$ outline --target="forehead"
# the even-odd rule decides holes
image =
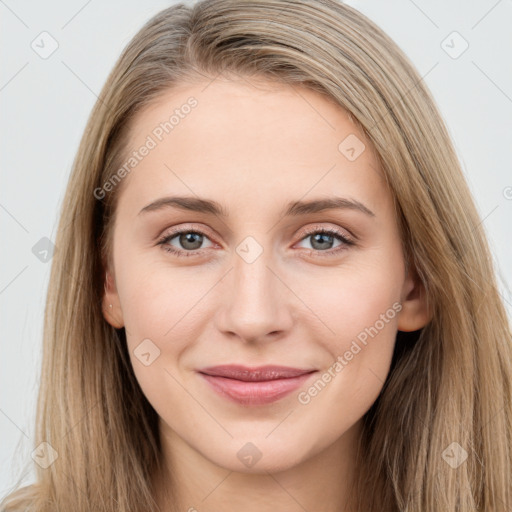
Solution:
[[[128,175],[125,195],[142,206],[164,193],[209,196],[215,195],[221,203],[227,194],[240,205],[247,205],[249,200],[262,205],[263,199],[297,199],[308,194],[323,195],[333,192],[355,194],[374,203],[383,195],[384,183],[372,145],[346,111],[329,98],[304,87],[263,81],[245,80],[231,81],[218,78],[212,82],[181,85],[165,92],[157,101],[134,117],[131,124],[127,157],[145,146],[151,148],[135,162]]]
[[[250,145],[257,153],[263,148],[257,144],[265,142],[265,149],[271,149],[277,146],[280,150],[287,149],[286,142],[311,140],[313,149],[319,150],[328,148],[337,150],[340,137],[345,132],[355,135],[363,141],[365,137],[350,115],[332,99],[302,86],[252,79],[239,79],[235,81],[218,78],[211,82],[205,82],[186,85],[182,84],[167,91],[148,107],[139,112],[132,120],[129,139],[133,147],[150,133],[160,142],[182,142],[180,134],[188,136],[192,128],[198,142],[212,150],[217,141],[225,142],[228,135],[231,139],[232,146],[242,144],[246,150]],[[326,139],[322,148],[319,144],[320,139]],[[295,147],[296,154],[300,154],[300,147]]]

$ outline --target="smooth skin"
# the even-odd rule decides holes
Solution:
[[[425,294],[412,268],[406,270],[393,202],[370,142],[365,138],[344,109],[316,92],[300,87],[245,79],[218,78],[211,82],[183,85],[168,91],[156,104],[138,113],[133,122],[128,146],[132,152],[144,144],[155,128],[192,96],[199,102],[126,177],[119,200],[113,240],[113,268],[108,269],[104,303],[105,319],[117,328],[125,327],[133,370],[144,394],[159,415],[164,459],[175,480],[158,479],[158,498],[163,510],[172,510],[161,491],[171,487],[180,510],[219,511],[341,511],[346,507],[362,418],[379,395],[388,374],[397,331],[415,331],[430,321]],[[298,391],[268,405],[242,406],[218,395],[197,372],[200,368],[219,364],[281,365],[318,370]],[[305,405],[298,400],[298,394],[308,390],[349,348],[358,335],[378,321],[395,303],[401,303],[401,311],[387,322],[329,383]],[[165,196],[184,196],[217,201],[227,216],[168,207],[142,212],[143,207]],[[288,203],[335,197],[360,202],[374,214],[348,207],[284,217]],[[350,133],[366,144],[363,153],[352,162],[337,147]],[[146,367],[133,352],[147,338],[161,354]],[[248,467],[236,455],[249,442],[262,454],[260,460]],[[248,236],[254,240],[248,251],[263,250],[250,264],[237,249]],[[338,235],[307,234],[309,229],[334,229],[354,243],[348,246]],[[173,235],[172,229],[202,233],[198,235]],[[165,246],[180,251],[181,257],[165,250]]]

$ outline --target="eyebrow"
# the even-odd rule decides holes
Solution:
[[[336,197],[304,201],[294,201],[287,204],[283,216],[297,216],[321,212],[326,210],[335,209],[346,209],[359,211],[369,216],[376,216],[371,210],[362,203],[356,200],[352,199]],[[189,196],[171,196],[158,199],[143,208],[138,215],[167,208],[176,208],[187,211],[191,211],[215,215],[225,218],[229,216],[228,212],[216,201]]]

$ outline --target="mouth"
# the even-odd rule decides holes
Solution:
[[[202,378],[206,380],[212,389],[225,398],[244,406],[264,405],[277,401],[297,389],[317,371],[313,369],[306,369],[278,366],[265,366],[253,368],[237,365],[224,365],[205,368],[198,371]]]

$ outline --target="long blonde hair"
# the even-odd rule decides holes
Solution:
[[[395,201],[405,254],[425,288],[434,318],[422,329],[413,333],[398,333],[391,370],[378,398],[364,418],[364,431],[355,497],[361,511],[456,512],[512,510],[512,338],[509,322],[497,288],[491,256],[480,221],[444,123],[424,82],[402,51],[379,27],[353,8],[333,0],[205,0],[190,6],[177,3],[150,19],[127,46],[112,71],[91,114],[75,160],[60,215],[45,312],[43,356],[34,447],[47,441],[59,456],[46,470],[36,464],[37,481],[8,495],[0,507],[2,511],[91,511],[120,512],[157,510],[152,479],[162,468],[156,413],[144,396],[131,369],[124,330],[111,327],[101,314],[106,259],[110,257],[113,220],[122,183],[99,201],[93,192],[114,175],[122,161],[131,117],[173,86],[219,75],[260,76],[291,85],[302,84],[329,98],[348,111],[374,146]],[[467,451],[467,459],[457,467],[449,461],[455,455],[462,460]]]

